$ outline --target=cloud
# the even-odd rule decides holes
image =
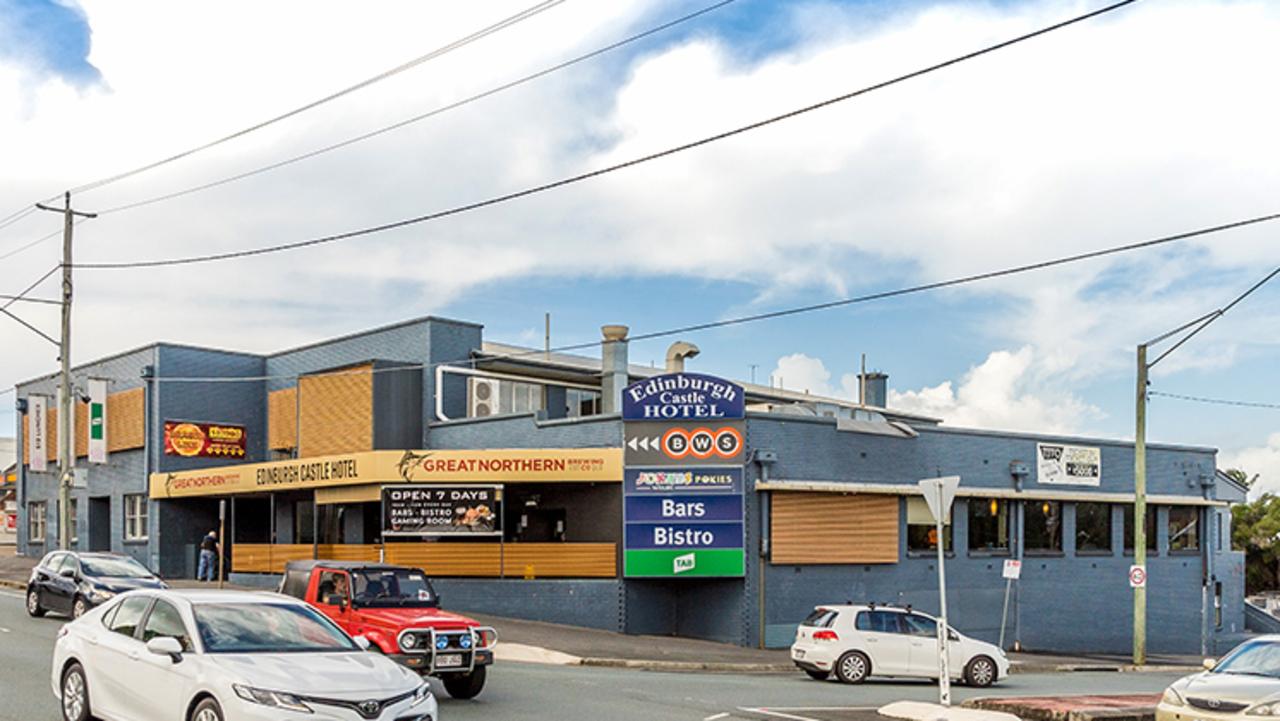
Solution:
[[[1062,385],[1036,371],[1037,353],[1029,346],[1015,351],[997,351],[990,353],[983,363],[970,368],[957,385],[949,380],[932,387],[905,391],[890,390],[888,402],[890,408],[933,416],[952,426],[1049,433],[1079,433],[1092,421],[1101,417],[1103,412],[1062,389]]]
[[[1265,445],[1244,448],[1231,452],[1223,452],[1220,456],[1218,466],[1223,469],[1239,469],[1245,471],[1252,478],[1256,473],[1259,477],[1250,494],[1255,497],[1262,493],[1280,493],[1280,431],[1272,434],[1267,438]]]
[[[821,359],[801,353],[795,353],[779,358],[770,376],[771,382],[784,388],[829,397],[857,400],[857,373],[848,373],[841,376],[839,388],[831,386],[831,373]]]

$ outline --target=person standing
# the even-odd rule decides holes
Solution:
[[[201,540],[197,580],[214,582],[218,569],[218,559],[219,549],[218,538],[216,530],[212,530]]]

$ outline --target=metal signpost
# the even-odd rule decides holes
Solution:
[[[1006,589],[1002,613],[1001,627],[998,646],[1004,650],[1004,644],[1007,616],[1011,592],[1013,582],[1020,579],[1022,563],[1021,560],[1009,559],[1004,561],[1003,570],[1002,574],[1006,581]]]
[[[218,551],[217,557],[218,563],[217,571],[218,577],[218,588],[222,590],[224,583],[224,559],[227,541],[225,533],[226,507],[227,503],[225,499],[219,500],[219,532],[217,549]]]
[[[960,480],[959,475],[921,480],[918,484],[936,522],[940,605],[939,621],[937,626],[939,671],[939,699],[942,706],[950,706],[950,680],[949,657],[947,646],[949,625],[947,621],[946,583],[945,573],[944,526],[950,519],[950,511]]]

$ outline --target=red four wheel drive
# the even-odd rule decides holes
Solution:
[[[487,666],[492,664],[497,631],[466,617],[441,610],[438,597],[426,574],[420,569],[373,563],[308,560],[287,563],[279,592],[304,600],[325,614],[353,636],[363,636],[371,643],[369,651],[380,652],[420,674],[439,677],[450,695],[456,698],[469,699],[479,694],[485,683]]]

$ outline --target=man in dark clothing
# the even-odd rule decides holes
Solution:
[[[197,580],[215,581],[218,570],[218,559],[219,545],[216,531],[212,530],[201,540]]]

